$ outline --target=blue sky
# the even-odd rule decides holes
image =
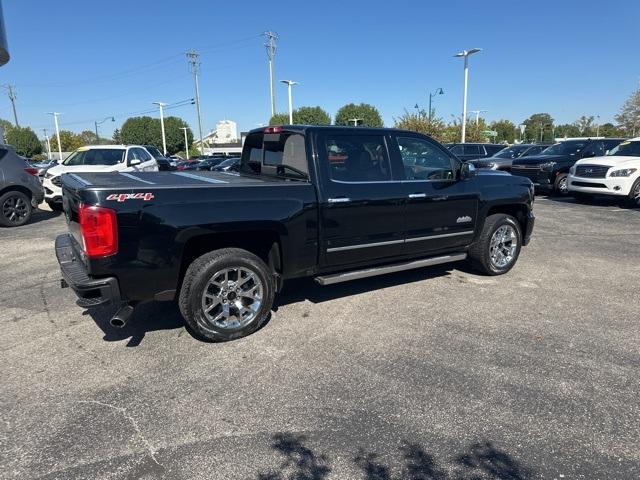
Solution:
[[[479,47],[484,50],[470,59],[469,110],[487,110],[487,120],[506,118],[518,122],[536,112],[549,112],[557,123],[572,122],[582,115],[600,115],[600,122],[611,121],[625,99],[640,85],[640,59],[638,37],[640,25],[640,4],[637,0],[598,2],[578,1],[402,1],[325,1],[319,2],[130,0],[45,2],[33,0],[4,0],[3,4],[11,61],[0,69],[0,84],[16,84],[19,121],[43,134],[41,128],[53,129],[49,111],[62,112],[61,128],[76,131],[93,128],[93,121],[115,114],[116,122],[103,123],[100,133],[110,135],[130,114],[152,109],[154,100],[170,103],[193,97],[193,85],[184,52],[193,47],[201,52],[201,93],[204,128],[207,132],[222,118],[234,119],[242,130],[252,129],[270,117],[267,58],[260,33],[271,29],[280,35],[276,60],[276,79],[294,79],[302,84],[294,88],[294,105],[320,105],[332,115],[347,102],[367,102],[378,106],[386,125],[417,103],[426,108],[429,92],[441,86],[446,94],[435,99],[437,114],[447,121],[461,114],[462,61],[451,56],[461,49]],[[188,106],[170,110],[196,128],[195,108]],[[277,84],[276,96],[279,111],[287,111],[285,86]],[[12,119],[9,100],[4,93],[0,99],[0,118]]]

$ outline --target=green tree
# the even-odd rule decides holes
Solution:
[[[112,138],[113,142],[116,144],[122,144],[121,132],[120,129],[118,129],[116,128],[113,133]]]
[[[336,114],[335,121],[335,125],[354,125],[353,119],[358,119],[358,126],[375,127],[383,127],[383,122],[380,113],[375,107],[369,104],[362,103],[358,105],[351,103],[340,108]]]
[[[83,130],[79,135],[84,145],[93,145],[97,143],[97,139],[95,133],[89,130]]]
[[[415,113],[410,112],[405,109],[404,114],[397,118],[394,118],[394,127],[400,129],[418,132],[428,135],[439,141],[444,141],[445,125],[441,118],[431,118],[430,120],[426,111],[422,110]]]
[[[136,144],[140,145],[149,144],[156,145],[161,142],[161,135],[159,118],[155,123],[153,118],[148,116],[144,116],[140,117],[132,117],[127,119],[122,126],[120,130],[120,139],[123,144]]]
[[[42,152],[42,145],[37,136],[30,127],[13,127],[6,131],[6,139],[8,144],[14,146],[17,153],[28,158],[33,156]]]
[[[502,119],[500,120],[494,121],[489,124],[489,130],[497,131],[497,135],[494,140],[498,142],[505,141],[509,143],[513,143],[516,137],[516,127],[514,123],[509,120]]]
[[[276,113],[271,117],[269,121],[269,125],[285,125],[289,124],[289,117],[287,113]]]
[[[524,136],[526,141],[534,141],[553,142],[553,118],[547,113],[537,113],[532,115],[527,119],[522,122],[526,127]]]
[[[185,148],[184,132],[181,128],[187,128],[187,138],[188,144],[193,144],[193,133],[186,122],[179,117],[169,116],[164,119],[167,154],[172,155]],[[154,145],[162,151],[162,146],[161,131],[160,133],[159,143]],[[158,124],[160,123],[158,118]]]
[[[579,131],[581,136],[594,136],[596,133],[596,129],[594,123],[595,116],[585,116],[583,115],[573,124],[577,127]]]
[[[625,137],[625,132],[621,127],[617,127],[612,123],[608,122],[603,124],[599,126],[599,135],[605,137]]]
[[[615,116],[615,119],[621,128],[626,131],[627,135],[634,137],[640,133],[640,89],[638,89],[627,99],[621,108],[619,114]]]
[[[59,132],[60,138],[60,142],[62,146],[62,152],[71,152],[84,145],[82,138],[78,135],[70,131],[66,130],[62,130]],[[51,139],[51,148],[52,152],[56,152],[58,149],[57,136],[54,134]]]
[[[562,124],[555,127],[555,138],[566,138],[577,137],[581,136],[580,130],[576,124]]]
[[[293,113],[294,124],[307,125],[331,125],[331,119],[329,114],[319,106],[312,107],[308,106],[304,106],[297,109]]]

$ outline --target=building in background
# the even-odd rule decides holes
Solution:
[[[227,147],[231,145],[241,147],[241,143],[238,134],[237,125],[235,121],[225,119],[218,122],[215,129],[210,131],[203,139],[204,147],[202,150],[205,154],[213,153],[213,149],[217,149],[219,147]],[[195,144],[198,148],[200,142],[196,140]]]

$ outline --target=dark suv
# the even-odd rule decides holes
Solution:
[[[37,175],[38,170],[30,165],[11,148],[5,145],[0,145],[0,226],[9,227],[19,226],[28,222],[34,209],[44,198],[44,193],[42,185]]]
[[[454,143],[449,146],[448,147],[451,152],[462,161],[474,160],[475,159],[490,157],[497,153],[505,147],[505,145],[484,143],[462,143],[458,144]]]
[[[619,144],[623,139],[587,139],[567,140],[553,145],[542,151],[539,155],[523,157],[513,160],[511,174],[529,178],[534,184],[536,189],[545,190],[555,194],[566,195],[568,191],[568,183],[567,179],[570,168],[580,159],[602,156]]]
[[[494,170],[509,171],[510,173],[513,160],[517,158],[536,155],[540,154],[545,149],[550,145],[536,144],[519,144],[503,148],[502,150],[490,157],[469,161],[477,168],[485,168]]]

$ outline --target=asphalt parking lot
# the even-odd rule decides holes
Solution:
[[[287,286],[269,323],[251,337],[224,344],[198,343],[185,330],[176,307],[171,304],[144,304],[124,330],[109,327],[110,309],[87,312],[75,305],[72,291],[59,289],[59,272],[53,252],[53,239],[67,228],[63,216],[40,210],[28,226],[0,230],[1,376],[0,479],[121,479],[125,478],[228,479],[475,479],[576,478],[631,479],[640,477],[640,212],[603,201],[590,205],[539,197],[535,206],[537,223],[531,245],[523,250],[519,263],[508,275],[492,278],[475,275],[464,264],[392,275],[324,288],[305,280]]]

